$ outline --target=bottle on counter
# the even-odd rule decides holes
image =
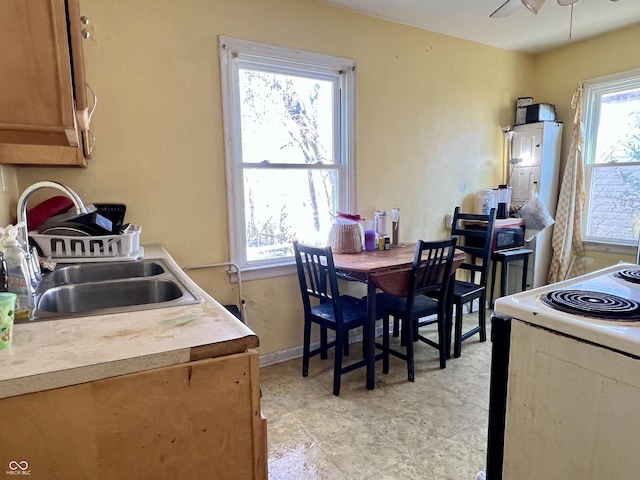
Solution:
[[[8,278],[6,261],[4,259],[4,255],[2,251],[0,251],[0,293],[8,292]]]
[[[25,318],[29,318],[34,308],[34,298],[35,290],[32,283],[29,260],[27,254],[20,245],[17,239],[18,228],[9,226],[5,231],[6,235],[2,244],[2,252],[6,264],[7,282],[8,291],[16,294],[17,298],[16,302],[15,315],[15,319]]]

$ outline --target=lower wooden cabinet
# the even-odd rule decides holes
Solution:
[[[18,470],[28,464],[29,478],[78,480],[95,479],[197,479],[234,480],[267,478],[266,420],[261,416],[258,355],[254,351],[211,359],[201,360],[154,370],[0,400],[0,462],[5,470],[9,464]]]

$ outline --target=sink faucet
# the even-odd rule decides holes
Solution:
[[[78,215],[88,212],[83,202],[76,192],[61,183],[50,181],[42,181],[33,184],[25,189],[18,200],[17,209],[17,221],[19,225],[22,221],[21,231],[21,236],[25,246],[28,261],[31,271],[32,279],[38,280],[40,276],[38,274],[40,266],[35,264],[37,257],[32,250],[29,244],[27,218],[27,204],[32,194],[41,189],[46,188],[53,188],[59,190],[71,199]]]

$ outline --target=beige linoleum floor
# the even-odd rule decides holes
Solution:
[[[391,356],[390,374],[383,376],[381,362],[376,363],[376,388],[370,392],[365,386],[365,372],[363,368],[343,375],[340,396],[332,395],[332,374],[333,356],[324,361],[317,356],[311,359],[308,378],[301,375],[301,358],[261,368],[262,409],[268,421],[268,466],[270,480],[303,480],[324,479],[335,480],[384,479],[474,480],[478,471],[485,468],[491,344],[490,339],[480,344],[477,334],[463,343],[462,357],[448,361],[446,370],[439,369],[437,350],[421,342],[415,344],[416,364],[415,383],[407,382],[405,362]],[[352,344],[351,358],[357,358],[361,351],[359,344]],[[475,315],[466,315],[465,323],[477,320]],[[488,332],[491,325],[487,314]]]

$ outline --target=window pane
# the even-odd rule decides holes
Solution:
[[[610,165],[592,165],[590,171],[591,181],[588,190],[588,211],[587,236],[606,241],[632,244],[636,244],[640,227],[640,165]]]
[[[317,163],[330,164],[335,162],[333,155],[333,103],[334,87],[332,81],[240,68],[239,75],[241,120],[242,153],[243,163],[256,163],[266,161],[273,163]]]
[[[275,169],[254,169],[246,168],[244,179],[246,228],[247,236],[247,261],[257,261],[294,255],[291,243],[294,238],[304,243],[322,245],[326,244],[332,221],[331,213],[335,211],[333,201],[337,194],[336,170]]]
[[[633,89],[601,96],[601,105],[597,136],[595,158],[596,163],[640,161],[640,89]]]
[[[323,54],[273,46],[220,35],[220,60],[227,168],[227,197],[229,206],[230,244],[230,258],[253,279],[269,276],[271,266],[275,275],[289,270],[294,261],[291,242],[294,238],[306,243],[325,245],[333,219],[331,215],[337,211],[355,211],[354,131],[356,114],[355,93],[356,61]]]

